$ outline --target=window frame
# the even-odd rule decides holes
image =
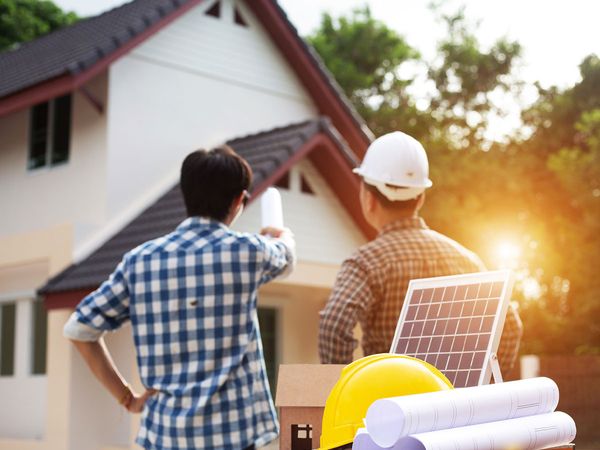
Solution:
[[[50,169],[68,164],[70,159],[72,135],[73,111],[74,96],[71,92],[62,96],[53,98],[45,102],[38,103],[30,108],[29,113],[28,147],[27,166],[27,172],[36,172]],[[68,111],[67,138],[66,159],[58,162],[53,162],[56,151],[54,144],[56,128],[56,111],[58,101],[64,97],[68,97],[69,106]],[[45,141],[45,153],[44,164],[33,168],[31,163],[33,150],[34,122],[35,109],[45,104],[47,107],[46,128]]]
[[[16,299],[0,301],[0,379],[15,378],[17,374],[17,359],[18,355],[17,348],[17,340],[18,332],[17,328],[18,322],[17,313],[18,308]],[[4,336],[3,325],[5,308],[12,305],[13,309],[12,344],[12,350],[11,373],[3,373],[4,369],[3,365],[4,357],[3,352],[4,348],[4,344],[3,340]]]
[[[0,375],[0,379],[26,379],[40,377],[47,377],[48,371],[48,347],[49,325],[49,316],[43,305],[43,299],[34,292],[26,290],[21,292],[13,292],[9,294],[0,294],[0,308],[7,304],[11,304],[15,306],[14,315],[13,356],[12,364],[13,368],[12,374],[6,375]],[[36,302],[42,302],[41,306],[45,314],[45,338],[41,340],[46,349],[43,349],[44,357],[43,372],[34,373],[35,365],[34,360],[36,352],[35,349],[36,343],[34,326]],[[1,328],[1,316],[0,318],[0,326]],[[0,328],[0,337],[2,332]]]

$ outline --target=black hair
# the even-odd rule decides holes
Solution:
[[[224,145],[207,151],[203,149],[192,152],[184,160],[181,167],[180,185],[188,216],[196,216],[209,217],[223,222],[229,213],[233,202],[243,191],[249,190],[252,182],[252,171],[247,161],[237,154],[231,147]]]

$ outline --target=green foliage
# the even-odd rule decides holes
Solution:
[[[350,18],[342,17],[335,21],[327,12],[322,16],[320,32],[309,38],[310,42],[323,58],[350,99],[364,107],[372,96],[384,96],[389,92],[405,84],[399,77],[396,70],[403,62],[418,57],[418,53],[413,49],[398,35],[381,22],[374,19],[368,7],[352,11]],[[373,47],[373,41],[378,44]]]
[[[32,40],[65,26],[72,24],[78,20],[77,16],[73,12],[65,13],[51,1],[31,0],[0,0],[0,51],[9,50],[18,44]]]
[[[439,59],[429,66],[429,77],[435,84],[437,94],[431,99],[429,110],[432,118],[436,123],[436,128],[442,130],[449,129],[445,136],[448,144],[455,148],[471,148],[481,146],[485,140],[484,135],[489,123],[489,112],[497,113],[501,112],[490,98],[491,94],[505,93],[518,86],[509,76],[515,60],[520,57],[521,47],[518,43],[502,39],[497,40],[488,51],[483,50],[474,33],[467,22],[463,10],[453,15],[440,17],[448,31],[448,37],[438,44]]]
[[[399,69],[402,65],[419,62],[420,54],[400,36],[381,22],[374,19],[368,7],[352,11],[350,17],[333,18],[328,14],[323,15],[319,31],[308,38],[347,95],[375,133],[380,134],[391,128],[395,128],[405,120],[398,121],[398,112],[409,109],[414,112],[410,117],[416,116],[416,109],[406,91],[406,86],[411,82],[400,77]],[[412,122],[414,128],[420,125],[416,122]],[[388,116],[388,122],[382,119]]]
[[[427,81],[435,88],[428,95],[426,108],[411,94],[414,80],[398,79],[398,66],[409,63],[423,64],[402,38],[375,20],[366,11],[336,20],[325,15],[321,28],[309,39],[376,135],[397,129],[407,132],[422,142],[428,151],[433,182],[423,213],[430,226],[458,240],[481,255],[491,269],[498,266],[493,247],[503,239],[511,240],[523,250],[514,268],[520,276],[515,292],[525,326],[525,334],[522,349],[524,353],[600,353],[600,279],[597,274],[600,258],[600,59],[591,55],[580,64],[581,81],[567,90],[538,88],[539,100],[522,114],[523,122],[533,132],[527,140],[518,135],[508,142],[490,142],[484,134],[492,120],[501,120],[503,112],[494,106],[491,98],[499,93],[518,93],[523,84],[512,71],[521,54],[521,45],[501,38],[488,49],[483,49],[462,12],[441,18],[449,33],[438,45],[438,55],[433,62],[427,63]],[[540,287],[536,296],[527,294],[527,282]],[[394,42],[405,51],[391,51],[383,42]],[[368,66],[363,59],[374,55],[377,61]],[[373,30],[383,28],[386,33],[378,34]],[[386,84],[387,77],[395,82]]]

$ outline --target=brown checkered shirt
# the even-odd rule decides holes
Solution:
[[[344,261],[336,279],[331,296],[321,314],[319,337],[319,350],[321,363],[351,363],[357,343],[353,336],[355,325],[359,322],[363,331],[362,346],[365,355],[389,352],[409,281],[415,279],[484,271],[485,267],[476,255],[451,239],[428,228],[422,218],[414,217],[396,221],[383,228],[375,240],[360,247],[351,257]],[[508,312],[498,352],[502,373],[508,373],[516,360],[522,332],[522,325],[516,309],[511,305]]]

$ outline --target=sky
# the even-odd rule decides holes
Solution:
[[[562,87],[570,86],[579,79],[578,66],[585,56],[591,53],[600,54],[600,28],[597,23],[600,16],[600,0],[447,0],[445,7],[450,12],[462,5],[466,6],[466,17],[472,22],[480,21],[477,35],[483,45],[490,45],[502,35],[518,41],[524,48],[522,66],[518,69],[522,79],[528,82],[538,81],[544,86],[556,85]],[[368,4],[374,17],[384,22],[405,38],[409,44],[416,48],[428,59],[435,57],[435,45],[444,32],[442,25],[436,22],[427,7],[430,0],[279,0],[281,4],[301,35],[307,35],[318,27],[322,12],[327,11],[335,17],[349,12],[354,8]],[[81,16],[95,15],[126,2],[122,0],[54,0],[62,9],[74,11]]]

